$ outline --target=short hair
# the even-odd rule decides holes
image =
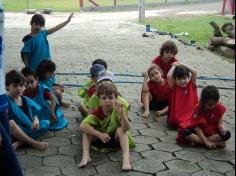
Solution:
[[[36,79],[38,78],[36,73],[28,67],[26,67],[22,69],[21,72],[25,77],[32,76]]]
[[[223,32],[226,32],[226,28],[229,26],[234,27],[232,23],[226,23],[221,27],[223,28],[221,28]]]
[[[176,67],[173,73],[173,77],[174,79],[179,78],[179,79],[182,78],[186,77],[190,77],[190,70],[184,66],[183,65],[180,65],[176,66]]]
[[[111,96],[110,95],[114,94],[116,98],[117,98],[119,94],[118,91],[118,90],[114,83],[110,82],[103,82],[100,84],[99,85],[97,89],[97,96],[100,98],[101,95]]]
[[[154,64],[153,64],[148,68],[147,73],[150,78],[150,73],[155,69],[159,70],[163,76],[163,70],[158,66]]]
[[[21,84],[19,85],[24,85],[25,83],[25,79],[23,75],[19,72],[15,70],[13,70],[9,71],[6,75],[6,85],[7,87],[11,85],[12,84],[17,85]]]
[[[202,90],[201,94],[200,103],[203,104],[208,103],[206,102],[211,101],[218,102],[220,99],[220,95],[219,91],[217,87],[213,85],[209,85],[205,87]]]
[[[162,45],[160,49],[160,55],[163,56],[165,51],[169,51],[175,55],[178,53],[178,49],[176,43],[171,40],[166,40],[168,41],[165,41]]]
[[[97,59],[93,61],[92,65],[98,64],[103,65],[107,70],[108,67],[106,61],[102,59]]]
[[[46,60],[42,61],[39,65],[36,70],[36,73],[40,81],[41,80],[45,80],[45,74],[51,72],[49,73],[54,73],[56,70],[56,65],[53,61],[49,60]]]
[[[43,15],[39,14],[35,14],[31,19],[30,23],[32,26],[35,22],[36,25],[45,26],[45,19]]]

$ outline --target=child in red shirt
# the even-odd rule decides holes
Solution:
[[[143,117],[148,118],[149,114],[150,114],[150,110],[157,110],[156,115],[159,116],[163,115],[163,114],[167,113],[168,109],[168,107],[171,91],[168,83],[167,80],[163,79],[162,75],[163,75],[161,68],[156,65],[151,65],[147,72],[148,73],[144,73],[144,78],[142,90],[141,100],[144,106],[145,111],[143,115]],[[150,79],[149,81],[147,80]]]
[[[177,142],[180,143],[186,144],[190,143],[203,145],[210,149],[213,149],[217,147],[225,147],[226,144],[225,141],[229,140],[231,136],[230,132],[225,130],[223,122],[223,118],[226,108],[219,102],[220,96],[218,89],[214,86],[207,86],[202,90],[200,102],[195,108],[192,118],[188,121],[182,124],[177,138]]]
[[[154,64],[158,65],[163,71],[163,76],[166,80],[167,76],[167,75],[173,64],[174,63],[179,61],[174,57],[177,55],[178,51],[176,44],[173,41],[169,40],[165,42],[164,42],[161,47],[160,51],[160,55],[153,59],[152,62]]]
[[[179,128],[179,125],[184,122],[190,119],[193,112],[195,106],[198,102],[197,87],[196,85],[197,73],[195,69],[188,66],[184,64],[180,64],[176,63],[171,69],[169,73],[168,74],[168,78],[169,86],[170,86],[172,90],[170,103],[169,105],[169,109],[167,122],[170,127]]]

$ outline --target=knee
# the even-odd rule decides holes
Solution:
[[[116,132],[118,136],[122,136],[127,134],[120,126],[116,131]]]
[[[12,127],[16,126],[16,124],[14,120],[10,120],[9,123],[10,127]]]

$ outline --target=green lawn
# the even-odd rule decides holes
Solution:
[[[29,8],[38,9],[36,10],[41,10],[45,8],[51,8],[56,11],[68,12],[75,11],[79,11],[79,0],[29,0]],[[6,11],[25,11],[27,8],[27,4],[28,0],[3,0],[3,3],[5,7]],[[137,4],[139,3],[139,0],[117,0],[117,5]],[[93,0],[101,6],[112,6],[113,4],[113,0]],[[88,0],[84,0],[84,6],[87,7],[92,6],[91,3],[88,2]],[[146,0],[147,3],[154,2],[164,2],[164,0]]]
[[[214,21],[221,26],[223,24],[226,22],[232,22],[234,21],[230,19],[222,16],[217,16],[210,15],[206,16],[182,17],[160,18],[156,17],[152,18],[148,18],[144,24],[150,24],[152,28],[157,29],[160,31],[173,33],[174,34],[184,32],[188,32],[190,36],[186,37],[180,37],[189,41],[191,40],[195,40],[202,46],[206,46],[206,44],[208,40],[213,34],[213,30],[211,26],[210,26],[208,22],[210,21]]]

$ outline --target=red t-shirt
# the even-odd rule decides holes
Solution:
[[[155,98],[158,102],[163,101],[169,101],[171,94],[171,90],[170,88],[167,80],[165,80],[164,85],[160,85],[152,81],[149,81],[148,83],[149,91]]]
[[[152,60],[152,63],[157,65],[162,69],[163,73],[163,77],[166,78],[167,78],[167,75],[172,66],[173,63],[179,61],[174,57],[168,62],[167,63],[163,61],[164,60],[160,57],[162,56],[158,56]]]
[[[91,87],[87,90],[87,94],[90,98],[91,97],[95,94],[96,90],[96,85],[95,85]]]
[[[94,110],[91,114],[95,116],[100,120],[104,120],[107,116],[105,115],[101,106],[100,107]]]
[[[185,87],[180,87],[176,85],[174,85],[174,87],[172,91],[171,98],[169,105],[168,123],[171,125],[178,127],[180,127],[180,124],[187,121],[192,117],[194,110],[195,107],[198,103],[197,86],[192,83],[192,81],[189,81],[188,85]]]
[[[33,90],[24,89],[26,90],[23,92],[23,96],[24,96],[28,97],[32,99],[36,96],[37,96],[38,90],[37,88]],[[52,94],[49,90],[45,90],[44,93],[44,99],[46,100],[50,100],[51,96],[52,98]]]

